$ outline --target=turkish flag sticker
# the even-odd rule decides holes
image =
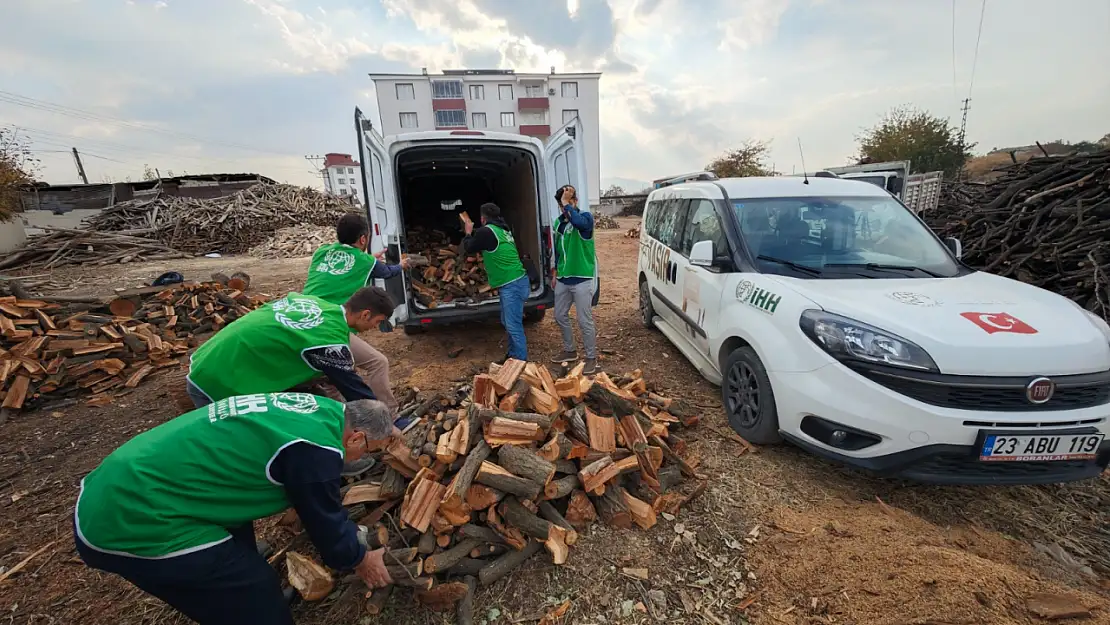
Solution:
[[[1036,329],[1013,316],[1005,312],[996,313],[964,312],[959,314],[990,334],[1003,332],[1021,334],[1037,334]]]

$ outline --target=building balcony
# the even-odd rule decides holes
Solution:
[[[518,110],[535,109],[549,109],[549,101],[548,97],[522,97],[518,99]]]
[[[465,99],[461,98],[440,98],[438,99],[432,99],[432,110],[465,110]]]
[[[528,136],[539,137],[546,137],[550,135],[550,124],[522,124],[520,127],[520,134]]]

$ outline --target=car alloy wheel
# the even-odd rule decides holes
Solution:
[[[649,290],[647,281],[641,281],[639,291],[639,307],[644,325],[650,328],[653,323],[653,315],[654,317],[653,307],[651,303]]]
[[[752,428],[758,425],[761,418],[760,401],[760,389],[758,377],[752,367],[747,362],[738,362],[729,371],[727,381],[727,407],[730,413],[738,418],[739,425],[744,428]]]

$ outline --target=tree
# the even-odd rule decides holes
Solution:
[[[910,160],[912,173],[942,170],[949,177],[959,172],[969,158],[974,144],[967,144],[961,149],[958,130],[950,125],[949,121],[910,106],[901,106],[891,110],[874,127],[864,130],[857,138],[859,149],[857,159],[861,161],[869,159],[873,162]]]
[[[142,178],[145,181],[151,181],[157,179],[158,177],[154,170],[148,164],[144,164],[144,168]]]
[[[604,191],[601,195],[601,197],[606,197],[621,196],[626,195],[626,191],[619,185],[613,184]]]
[[[705,169],[712,172],[720,178],[735,177],[770,176],[776,175],[772,168],[767,166],[766,161],[769,156],[770,146],[769,142],[753,140],[748,140],[741,147],[729,150],[706,165]]]
[[[0,127],[0,221],[9,221],[13,214],[22,210],[22,188],[26,185],[34,183],[34,177],[38,170],[39,162],[33,155],[29,140],[12,129]]]

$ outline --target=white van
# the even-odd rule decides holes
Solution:
[[[553,134],[545,144],[534,138],[515,134],[466,129],[418,132],[382,137],[356,107],[355,116],[372,250],[387,249],[387,258],[396,263],[402,254],[410,251],[405,237],[410,228],[438,229],[461,236],[458,213],[466,210],[477,225],[481,203],[496,202],[514,235],[520,253],[529,258],[539,275],[525,304],[525,320],[540,321],[554,302],[554,252],[551,228],[562,210],[555,198],[556,190],[567,183],[576,186],[581,210],[589,211],[587,173],[580,123],[576,118]],[[399,304],[390,322],[402,326],[406,333],[415,333],[429,326],[500,316],[500,301],[496,297],[476,302],[457,300],[428,309],[416,299],[406,274],[386,281],[375,281],[389,292]],[[599,298],[599,280],[595,279],[594,303]]]
[[[644,210],[638,268],[640,310],[645,324],[659,329],[709,380],[718,385],[731,427],[751,442],[770,444],[786,439],[813,453],[865,469],[925,482],[979,484],[1053,483],[1097,477],[1110,461],[1110,326],[1065,297],[1026,284],[971,269],[960,262],[961,246],[955,238],[943,242],[911,211],[882,188],[865,182],[820,177],[773,177],[684,182],[652,191]]]

